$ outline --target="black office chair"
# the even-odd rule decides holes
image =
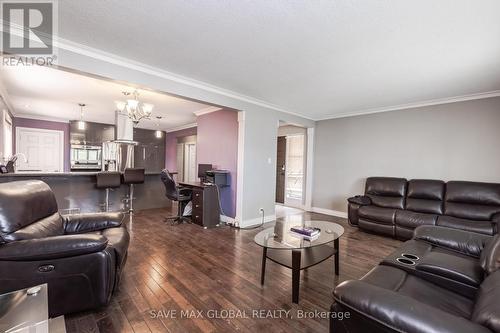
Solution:
[[[187,219],[183,216],[183,211],[188,202],[191,200],[192,195],[192,191],[191,189],[179,187],[176,183],[169,171],[165,169],[161,173],[161,180],[165,187],[165,194],[168,199],[178,202],[178,211],[177,216],[166,217],[164,221],[173,220],[173,224],[186,222]]]

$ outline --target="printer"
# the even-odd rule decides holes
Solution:
[[[225,170],[208,170],[210,171],[206,171],[206,182],[222,187],[229,186],[229,171]]]

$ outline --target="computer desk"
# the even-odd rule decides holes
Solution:
[[[218,192],[215,185],[206,185],[200,182],[179,182],[179,185],[186,188],[190,188],[192,191],[192,222],[205,228],[209,228],[219,226],[220,222],[220,212],[218,196]]]

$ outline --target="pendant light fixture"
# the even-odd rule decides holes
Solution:
[[[122,92],[126,99],[126,102],[119,102],[115,104],[120,112],[126,112],[128,116],[136,126],[137,126],[141,119],[150,119],[152,114],[153,105],[148,103],[143,103],[138,100],[139,93],[136,89],[133,93],[127,92],[126,91]],[[130,98],[131,95],[134,98]]]
[[[163,118],[160,116],[155,117],[157,118],[157,122],[156,127],[157,125],[157,130],[155,132],[155,137],[158,138],[162,138],[163,134],[163,133],[160,129],[160,120]]]
[[[86,126],[86,124],[83,120],[84,111],[83,110],[86,105],[87,104],[81,103],[77,104],[79,105],[81,110],[80,111],[80,120],[78,122],[77,126],[79,130],[85,130]]]

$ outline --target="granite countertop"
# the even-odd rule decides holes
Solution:
[[[12,173],[0,174],[0,177],[63,177],[90,176],[94,176],[99,172],[21,172],[17,173]],[[146,172],[145,175],[159,175],[161,172]]]

